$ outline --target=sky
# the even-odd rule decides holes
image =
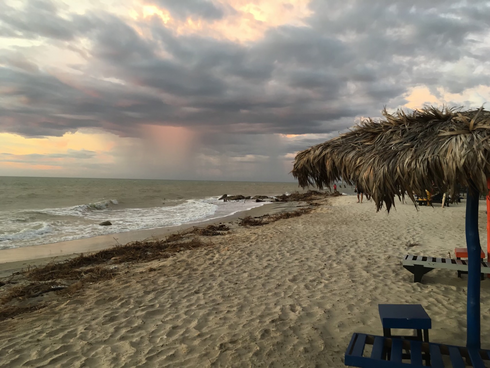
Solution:
[[[0,5],[0,176],[34,176],[160,179],[181,180],[294,181],[290,173],[296,152],[334,137],[356,124],[364,117],[380,117],[381,109],[418,109],[426,104],[478,108],[490,100],[490,5],[489,1],[415,0],[219,0],[1,0]]]

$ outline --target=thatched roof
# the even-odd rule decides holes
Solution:
[[[324,143],[312,147],[297,154],[292,173],[302,187],[314,185],[320,188],[327,187],[333,182],[342,179],[348,183],[360,185],[367,192],[371,194],[378,210],[385,204],[388,211],[394,203],[395,196],[407,192],[413,201],[412,191],[421,195],[426,189],[432,191],[436,188],[443,192],[450,192],[454,199],[459,187],[468,187],[471,181],[481,194],[487,194],[486,178],[490,176],[490,112],[483,109],[463,111],[455,108],[444,108],[426,107],[410,113],[399,110],[394,114],[389,114],[385,109],[382,113],[384,118],[377,122],[370,118],[364,119],[350,131]]]

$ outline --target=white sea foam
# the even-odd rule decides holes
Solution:
[[[245,211],[265,205],[272,203],[270,202],[255,202],[251,200],[241,201],[230,201],[226,202],[218,201],[216,196],[216,199],[210,199],[210,201],[216,201],[217,203],[217,209],[214,215],[210,219],[217,219],[236,214],[236,213]]]
[[[14,247],[14,243],[19,241],[28,242],[32,240],[38,239],[44,235],[48,234],[52,232],[52,228],[49,223],[43,222],[35,222],[30,224],[28,228],[24,227],[15,229],[8,228],[4,233],[0,234],[0,249],[11,247]]]
[[[108,209],[112,205],[117,205],[120,203],[115,199],[110,200],[103,200],[91,203],[62,208],[49,208],[37,211],[37,212],[47,214],[59,216],[71,216],[86,217],[86,214],[92,211],[99,211]]]
[[[217,196],[199,200],[188,200],[177,205],[145,208],[118,208],[115,200],[105,200],[83,205],[61,208],[52,208],[34,211],[23,211],[23,215],[10,220],[9,226],[3,226],[3,231],[0,235],[0,249],[22,246],[34,245],[66,241],[103,235],[138,230],[143,230],[160,228],[200,222],[207,220],[221,218],[243,211],[266,204],[247,201],[225,202],[219,201]],[[36,216],[49,217],[42,222],[27,222]],[[112,226],[100,226],[101,221],[111,221]]]

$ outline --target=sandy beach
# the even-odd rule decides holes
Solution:
[[[212,237],[213,245],[202,249],[181,252],[167,259],[124,265],[114,279],[94,284],[69,297],[50,298],[51,304],[43,309],[0,322],[0,367],[331,367],[343,367],[343,356],[353,332],[383,333],[378,313],[379,303],[421,303],[432,319],[431,341],[464,345],[466,340],[466,277],[457,278],[455,271],[435,270],[425,275],[422,283],[413,283],[413,276],[401,266],[402,256],[412,254],[445,257],[457,247],[465,246],[464,229],[465,203],[443,208],[421,207],[416,211],[410,201],[405,204],[399,203],[389,215],[384,210],[377,213],[372,202],[357,203],[353,195],[325,199],[311,213],[258,227],[233,227],[227,235]],[[484,280],[481,289],[482,313],[482,347],[490,347],[490,332],[485,326],[490,317],[490,281]],[[486,249],[486,209],[481,200],[480,213],[480,233],[482,245]],[[12,271],[24,263],[17,263],[2,269]]]

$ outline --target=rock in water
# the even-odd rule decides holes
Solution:
[[[102,222],[98,225],[103,226],[109,226],[113,224],[109,221],[105,221],[103,222]]]
[[[240,200],[250,199],[250,196],[246,196],[248,197],[241,195],[234,195],[232,196],[227,196],[227,199],[231,201],[235,201]]]

